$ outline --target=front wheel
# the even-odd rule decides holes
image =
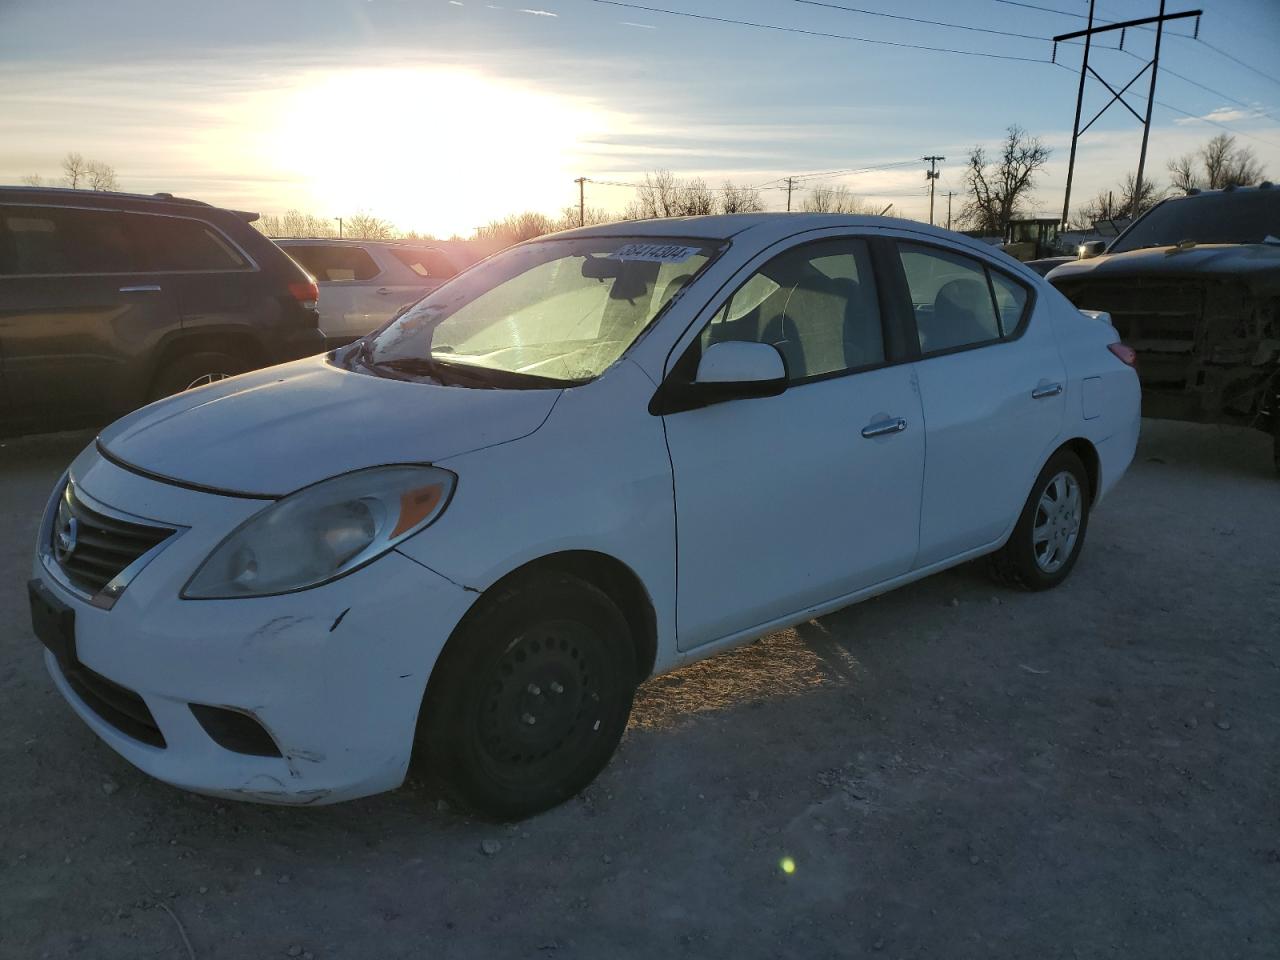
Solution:
[[[571,575],[555,573],[533,576],[482,601],[441,655],[424,701],[418,741],[434,771],[461,801],[482,814],[499,819],[521,819],[561,803],[588,785],[609,761],[619,742],[630,714],[637,678],[634,649],[626,619],[608,596],[592,585]]]
[[[1057,586],[1070,574],[1082,548],[1087,530],[1090,502],[1088,477],[1082,462],[1076,454],[1068,450],[1061,450],[1050,459],[1037,478],[1008,542],[990,560],[991,571],[999,582],[1029,590],[1043,590]]]

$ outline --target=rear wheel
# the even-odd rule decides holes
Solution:
[[[1043,590],[1056,586],[1069,576],[1082,548],[1087,528],[1090,503],[1087,473],[1078,456],[1069,450],[1061,450],[1052,457],[1038,476],[1017,523],[1006,545],[991,558],[990,567],[994,576],[1003,583],[1029,590]]]
[[[220,351],[204,351],[182,355],[174,359],[161,369],[152,388],[150,400],[157,400],[199,386],[225,379],[245,371],[248,365],[241,358]]]
[[[626,620],[609,597],[589,583],[565,574],[545,574],[525,580],[486,600],[453,637],[436,667],[423,709],[418,738],[432,767],[460,801],[481,813],[499,819],[521,819],[565,801],[590,783],[613,755],[629,717],[636,684],[635,651]]]

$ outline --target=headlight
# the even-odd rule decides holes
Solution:
[[[273,503],[242,524],[214,549],[180,593],[184,599],[208,599],[264,596],[303,590],[345,575],[392,549],[395,545],[430,524],[443,512],[453,491],[456,477],[444,469],[422,466],[388,466],[360,470],[314,484]]]

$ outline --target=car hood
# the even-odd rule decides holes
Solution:
[[[1245,276],[1280,272],[1280,244],[1207,244],[1183,249],[1172,247],[1151,248],[1104,255],[1086,260],[1076,260],[1055,268],[1047,276],[1052,281],[1162,275],[1216,275]]]
[[[528,435],[544,423],[561,391],[477,389],[389,379],[339,368],[320,356],[239,376],[162,400],[117,421],[99,436],[99,449],[124,465],[164,479],[220,491],[277,497],[329,477],[372,465],[433,462]]]

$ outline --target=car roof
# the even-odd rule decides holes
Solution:
[[[1172,196],[1166,199],[1170,201],[1178,201],[1218,197],[1224,195],[1247,194],[1255,194],[1280,192],[1270,181],[1264,181],[1255,186],[1236,186],[1219,189],[1207,189],[1193,188],[1185,194]]]
[[[314,237],[271,237],[271,241],[284,246],[300,244],[313,245],[355,245],[437,250],[447,252],[448,243],[444,241],[416,240],[370,240],[354,238]]]
[[[100,191],[48,186],[24,186],[0,185],[0,202],[22,202],[64,206],[77,206],[110,209],[130,209],[139,210],[180,207],[190,213],[190,208],[195,207],[207,210],[225,210],[249,222],[258,219],[258,213],[218,207],[207,202],[166,193],[142,194],[117,191]]]
[[[989,257],[996,248],[961,234],[914,220],[890,217],[846,214],[765,212],[761,213],[669,218],[618,222],[574,229],[537,238],[531,242],[552,238],[627,237],[684,238],[710,240],[746,239],[763,246],[806,232],[828,228],[889,228],[915,234],[925,240],[940,240],[951,246],[967,248]],[[1006,257],[1012,265],[1018,261]]]

